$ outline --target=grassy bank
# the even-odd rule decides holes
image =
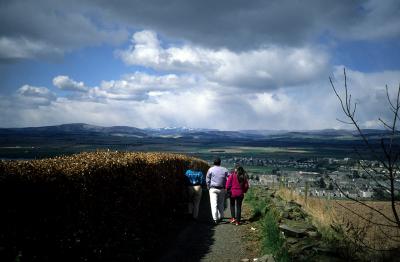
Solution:
[[[399,228],[378,225],[385,223],[381,215],[362,205],[353,201],[347,200],[332,200],[323,198],[309,197],[305,200],[304,196],[297,195],[289,189],[285,188],[281,188],[276,192],[279,196],[287,201],[294,201],[302,205],[303,209],[312,217],[313,223],[322,234],[323,239],[332,246],[336,246],[343,256],[349,259],[357,259],[365,261],[376,261],[385,260],[390,261],[394,258],[397,258],[396,252],[399,252],[400,244],[400,232]],[[378,210],[389,217],[391,216],[390,203],[381,201],[366,201],[365,203]]]
[[[245,201],[250,207],[252,211],[250,221],[258,221],[260,230],[261,244],[262,254],[272,254],[277,261],[290,261],[290,259],[287,248],[286,249],[285,241],[278,227],[278,215],[276,211],[271,204],[271,200],[267,191],[262,188],[256,187],[252,187],[246,195]]]

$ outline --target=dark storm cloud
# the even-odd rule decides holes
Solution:
[[[97,18],[98,16],[93,7],[85,5],[77,1],[48,1],[44,0],[32,1],[25,1],[17,0],[15,1],[3,1],[0,5],[0,59],[4,62],[27,58],[59,56],[65,52],[78,48],[106,43],[111,44],[121,43],[127,39],[128,34],[125,30],[100,23]]]
[[[257,48],[263,45],[274,44],[297,45],[309,40],[325,30],[336,28],[355,23],[354,14],[359,5],[356,1],[280,1],[265,1],[261,0],[249,1],[236,0],[232,1],[189,1],[183,0],[161,1],[153,1],[120,1],[116,4],[108,1],[101,1],[113,16],[121,18],[126,22],[137,26],[151,29],[169,36],[188,40],[208,46],[227,47],[233,49]]]
[[[312,41],[316,41],[322,35],[332,35],[340,38],[353,39],[369,39],[391,37],[398,37],[400,33],[400,26],[396,26],[400,20],[399,15],[400,1],[380,1],[376,0],[364,1],[349,1],[345,0],[331,1],[307,0],[308,1],[272,0],[268,1],[260,0],[247,1],[235,0],[212,1],[208,0],[202,1],[173,0],[169,1],[150,0],[146,1],[134,1],[122,0],[117,2],[100,1],[114,19],[121,19],[126,23],[138,27],[154,30],[169,37],[187,40],[210,47],[226,47],[236,50],[253,49],[265,45],[280,45],[297,46]]]
[[[227,47],[232,50],[248,50],[270,45],[298,46],[312,42],[316,42],[321,35],[332,35],[340,38],[359,39],[368,39],[398,37],[400,32],[399,1],[350,1],[346,0],[328,1],[310,0],[306,1],[276,0],[267,1],[261,0],[244,1],[238,0],[203,1],[191,0],[172,0],[168,1],[156,0],[125,0],[113,1],[103,0],[91,1],[87,0],[55,1],[44,0],[32,1],[24,1],[20,0],[10,1],[3,0],[0,4],[0,58],[10,60],[23,58],[42,57],[48,55],[59,55],[77,48],[101,44],[116,44],[124,42],[127,38],[127,32],[146,29],[153,30],[165,37],[175,40],[182,40],[213,48]]]

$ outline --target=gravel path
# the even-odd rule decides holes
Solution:
[[[213,225],[211,216],[208,191],[204,189],[200,207],[199,221],[189,223],[179,235],[176,243],[170,243],[170,247],[168,253],[163,255],[160,261],[240,261],[243,259],[250,259],[247,261],[253,261],[256,251],[251,248],[246,242],[246,237],[250,233],[250,227],[244,216],[244,224],[239,226],[234,225],[227,222],[230,215],[229,206],[225,211],[225,219],[217,225]]]

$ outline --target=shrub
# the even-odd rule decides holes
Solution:
[[[0,231],[0,261],[7,261],[92,261],[121,261],[146,260],[152,258],[156,254],[153,250],[161,245],[163,235],[167,234],[168,226],[178,222],[184,212],[185,202],[184,173],[192,158],[183,155],[156,153],[138,153],[96,152],[49,159],[26,161],[0,161],[0,208],[1,212]],[[198,160],[205,170],[209,167],[204,161]]]

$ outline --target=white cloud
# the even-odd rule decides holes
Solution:
[[[134,34],[132,40],[132,45],[126,50],[120,50],[115,53],[128,65],[139,65],[149,67],[157,70],[170,71],[177,71],[200,75],[212,81],[222,84],[244,88],[259,89],[263,90],[276,89],[281,87],[300,84],[318,78],[323,74],[327,75],[328,65],[328,55],[317,48],[306,47],[302,48],[268,47],[251,51],[237,53],[224,49],[214,50],[188,45],[187,44],[180,47],[175,46],[163,48],[155,33],[151,31],[141,31]]]
[[[11,105],[8,106],[15,107],[13,106],[22,107],[28,107],[28,108],[40,106],[48,106],[51,102],[56,100],[56,95],[48,89],[44,87],[37,87],[28,85],[24,85],[16,91],[16,95],[9,99],[13,101]]]
[[[369,128],[382,128],[382,124],[377,120],[380,118],[391,121],[392,116],[387,98],[385,85],[388,86],[389,94],[393,102],[395,100],[400,82],[400,71],[387,71],[371,73],[365,73],[349,69],[346,70],[348,88],[349,92],[352,96],[352,101],[357,103],[356,119],[359,120],[360,125]],[[344,97],[344,81],[343,66],[337,66],[334,73],[334,83],[341,96]],[[343,113],[341,111],[339,118],[345,120]],[[337,105],[339,108],[339,103],[337,100]]]
[[[42,87],[24,86],[19,89],[14,98],[0,97],[0,103],[3,114],[0,118],[0,122],[11,126],[32,125],[43,125],[73,122],[84,122],[101,125],[127,125],[141,127],[186,126],[215,128],[227,130],[248,129],[294,129],[351,128],[335,120],[343,117],[339,103],[332,90],[327,79],[311,81],[294,87],[269,90],[255,90],[244,92],[231,88],[224,83],[211,82],[205,78],[198,77],[191,74],[176,74],[154,75],[136,72],[115,80],[102,81],[99,86],[88,88],[88,92],[77,92],[78,96],[65,98],[56,96],[49,89]],[[390,71],[378,73],[364,73],[348,69],[348,86],[354,100],[358,102],[357,118],[362,126],[370,128],[379,127],[378,117],[386,119],[389,115],[385,93],[385,84],[389,85],[392,95],[400,80],[400,71]],[[343,91],[342,67],[337,67],[334,72],[335,82],[340,91]]]
[[[84,92],[88,91],[88,89],[83,82],[78,82],[72,79],[67,76],[63,75],[60,75],[53,78],[53,85],[57,87],[62,90],[73,91]]]
[[[51,100],[56,97],[55,96],[50,90],[44,87],[36,87],[28,85],[24,85],[18,89],[17,92],[19,95],[27,97],[37,97],[46,98],[50,100]]]
[[[158,76],[140,72],[126,75],[120,80],[116,80],[102,81],[99,87],[90,88],[88,94],[82,97],[82,98],[95,101],[108,100],[131,100],[142,101],[152,99],[152,98],[162,96],[169,93],[174,93],[197,87],[200,82],[196,77],[189,75],[183,75],[179,76],[174,74],[169,74]]]
[[[103,91],[105,96],[98,101],[94,98],[102,96],[99,92],[91,93],[92,97],[84,99],[75,99],[59,98],[46,105],[35,108],[12,105],[13,110],[8,110],[0,117],[7,124],[13,126],[20,126],[22,122],[26,125],[43,125],[74,122],[84,122],[102,125],[128,125],[140,127],[186,126],[215,128],[228,130],[262,128],[271,129],[308,128],[320,128],[319,118],[313,119],[306,118],[312,113],[313,109],[305,107],[297,102],[285,92],[275,93],[243,94],[225,94],[219,91],[222,87],[216,89],[211,85],[203,88],[193,88],[181,89],[177,92],[151,91],[145,99],[121,99],[118,95],[123,95],[119,89],[113,93],[105,91],[105,87],[97,87],[97,91]]]

